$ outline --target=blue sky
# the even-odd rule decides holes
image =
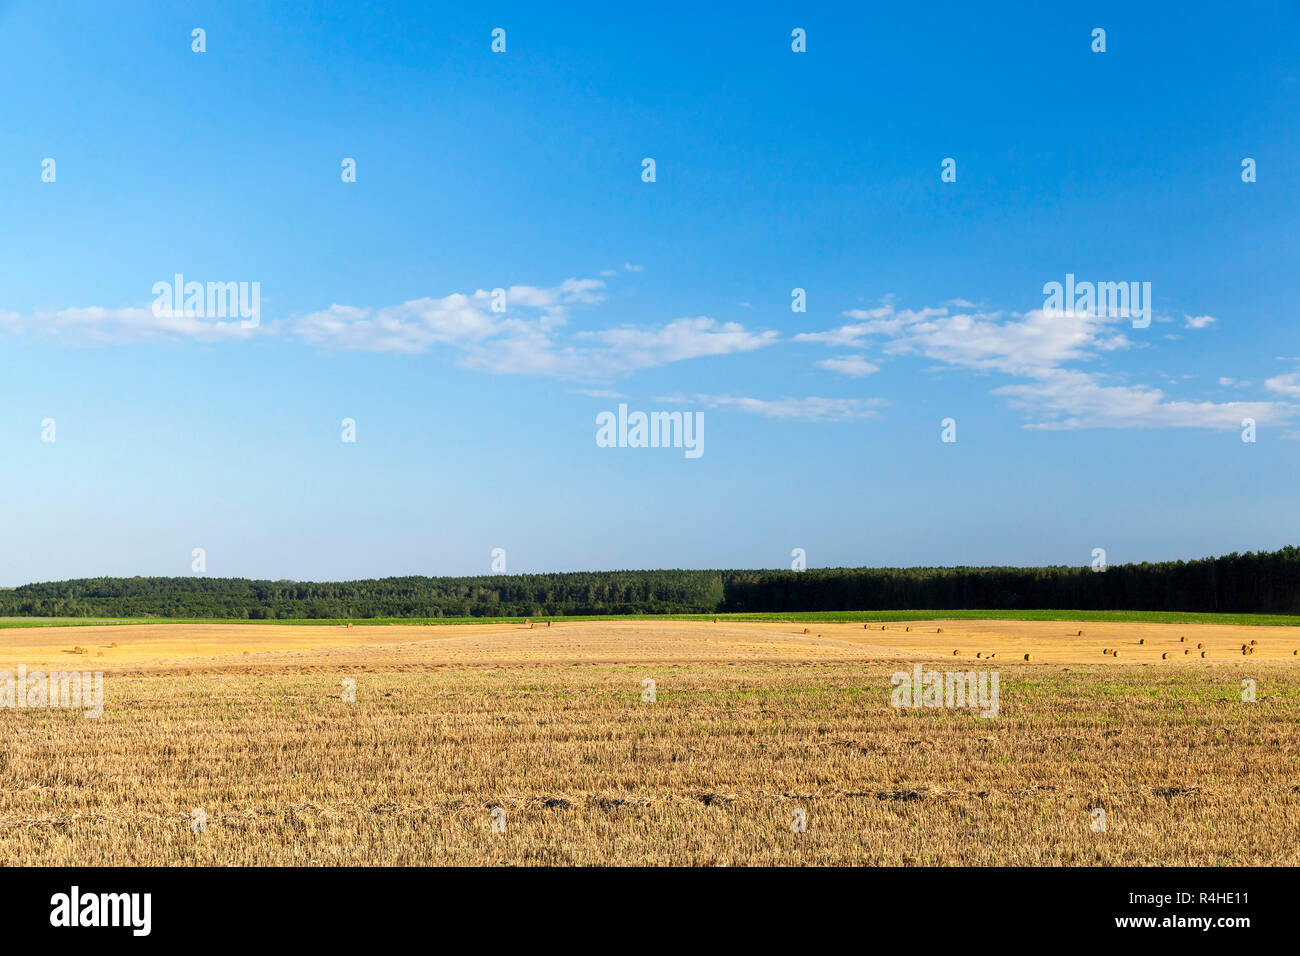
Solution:
[[[5,504],[0,585],[98,574],[188,574],[198,546],[212,575],[308,579],[486,572],[498,546],[511,572],[633,567],[788,567],[797,546],[811,565],[1088,564],[1097,546],[1115,563],[1272,548],[1300,541],[1300,339],[1297,330],[1300,200],[1300,5],[1183,5],[1177,18],[1119,3],[881,10],[798,4],[726,9],[663,2],[646,8],[495,4],[481,10],[321,3],[312,15],[256,3],[126,5],[0,2],[0,198],[0,441]],[[703,412],[706,450],[597,447],[595,416],[624,402],[633,410]],[[155,314],[153,286],[180,273],[190,281],[259,283],[260,323]],[[1150,281],[1154,321],[1044,313],[1044,283]],[[791,311],[791,289],[806,289],[807,312]],[[942,419],[956,420],[956,443],[941,442]],[[791,51],[792,29],[806,30],[807,52]],[[1243,158],[1256,160],[1257,182],[1242,182]],[[342,419],[355,419],[357,441],[341,441]],[[193,28],[206,30],[206,52],[191,51]],[[356,159],[356,182],[341,181],[343,159]],[[1095,27],[1106,29],[1106,52],[1091,52]],[[1241,441],[1244,417],[1256,420],[1256,442]],[[946,157],[956,159],[957,181],[940,181]],[[489,307],[495,288],[507,290],[505,313]],[[506,52],[489,49],[496,27],[506,30]],[[642,181],[643,158],[655,159],[656,181]]]

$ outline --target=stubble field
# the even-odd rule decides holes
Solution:
[[[0,865],[294,865],[776,864],[961,865],[1300,864],[1300,628],[960,620],[885,624],[793,624],[638,620],[519,625],[325,627],[243,624],[52,627],[0,631],[0,668],[104,671],[104,715],[90,720],[74,709],[0,709]],[[890,676],[919,663],[926,669],[997,672],[1000,681],[997,717],[959,708],[895,709]],[[1255,700],[1243,700],[1242,679],[1255,681]],[[195,809],[204,811],[204,833],[191,828]],[[345,701],[345,681],[355,681],[355,702]],[[796,810],[806,818],[806,831],[794,833]]]

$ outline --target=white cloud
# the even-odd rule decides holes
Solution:
[[[480,289],[472,295],[456,294],[439,299],[421,299],[378,310],[336,305],[298,320],[292,329],[299,338],[320,348],[417,353],[442,345],[459,349],[464,366],[500,374],[533,374],[597,383],[641,370],[699,357],[721,356],[758,349],[778,340],[778,332],[754,332],[735,322],[721,323],[709,317],[681,318],[656,326],[625,326],[582,332],[563,338],[558,334],[567,321],[570,305],[592,305],[604,301],[604,282],[598,279],[570,279],[556,287],[514,286],[506,290],[506,312],[492,312],[493,295]]]
[[[1300,398],[1300,372],[1293,372],[1265,379],[1264,385],[1268,389],[1276,393],[1295,398]]]
[[[335,304],[290,320],[245,328],[238,319],[223,321],[156,313],[151,307],[118,308],[72,308],[25,317],[13,312],[0,312],[0,332],[37,335],[64,344],[124,343],[176,339],[212,342],[247,339],[260,334],[282,334],[321,350],[417,354],[448,348],[464,366],[498,373],[535,374],[597,384],[640,370],[697,358],[749,352],[775,343],[780,337],[776,331],[753,331],[736,322],[721,322],[706,316],[678,319],[656,325],[628,325],[564,335],[572,308],[601,304],[607,298],[603,279],[572,278],[552,287],[517,285],[505,289],[504,311],[493,311],[500,298],[487,290],[416,299],[384,307]],[[629,272],[640,268],[627,263]]]
[[[505,312],[493,311],[494,296],[486,290],[417,299],[380,308],[335,304],[292,320],[245,329],[237,319],[223,321],[156,313],[150,308],[72,308],[26,316],[0,311],[0,332],[30,334],[69,344],[121,343],[176,340],[224,342],[280,333],[319,349],[417,354],[443,348],[465,367],[497,373],[542,375],[597,386],[642,370],[689,360],[754,352],[780,342],[779,334],[705,316],[687,317],[652,325],[627,325],[577,332],[567,331],[571,311],[606,301],[605,281],[598,278],[572,278],[552,287],[517,285],[506,289]],[[1152,343],[1128,332],[1126,318],[1037,311],[1022,313],[984,310],[958,298],[939,308],[901,309],[888,297],[879,306],[845,311],[846,323],[828,330],[796,334],[792,341],[856,350],[868,345],[886,356],[915,356],[946,367],[1007,376],[1014,380],[991,391],[1027,414],[1027,427],[1041,429],[1194,427],[1236,430],[1247,416],[1262,425],[1292,421],[1300,408],[1289,401],[1217,402],[1180,399],[1150,385],[1126,382],[1103,373],[1105,356]],[[690,400],[705,407],[743,412],[775,420],[857,421],[878,415],[883,399],[806,397],[769,399],[700,393]],[[852,378],[868,377],[880,368],[858,350],[815,361],[815,367]],[[1300,370],[1272,377],[1263,384],[1273,394],[1300,400]],[[1204,329],[1215,323],[1214,317],[1183,315],[1187,328]],[[619,392],[593,386],[582,394],[604,399],[623,398]],[[1222,376],[1219,386],[1242,389],[1251,383]],[[623,271],[640,272],[640,267],[625,262]],[[1170,389],[1188,387],[1171,378]],[[1091,371],[1073,366],[1094,362]]]
[[[1063,430],[1085,428],[1157,428],[1180,427],[1220,429],[1239,429],[1243,418],[1253,418],[1259,425],[1272,424],[1288,420],[1295,410],[1290,406],[1271,402],[1235,402],[1185,401],[1169,399],[1161,389],[1145,386],[1106,385],[1084,371],[1060,369],[1054,371],[1031,383],[1004,386],[993,390],[993,394],[1008,398],[1013,406],[1027,410],[1039,420],[1027,426],[1033,429]]]
[[[471,294],[457,293],[435,299],[426,297],[378,309],[336,305],[297,319],[292,326],[293,334],[309,344],[325,349],[384,352],[421,353],[442,344],[471,348],[499,335],[521,336],[535,344],[552,329],[565,323],[570,305],[590,305],[604,301],[604,282],[599,279],[569,279],[553,288],[519,285],[505,289],[505,312],[493,312],[493,293],[480,289]],[[525,321],[514,317],[521,309],[536,313]]]
[[[818,361],[814,364],[818,367],[850,377],[863,377],[878,371],[880,367],[870,362],[863,356],[859,354],[853,354]]]
[[[679,318],[659,327],[649,328],[628,326],[593,332],[580,333],[577,338],[598,341],[621,360],[637,368],[650,367],[696,357],[724,355],[755,350],[774,343],[780,335],[776,331],[753,332],[734,322],[720,323],[710,317]]]
[[[829,398],[825,397],[785,398],[770,400],[739,396],[697,394],[690,396],[677,395],[660,397],[655,400],[667,403],[701,405],[707,408],[737,411],[783,421],[797,420],[819,422],[835,422],[858,421],[878,417],[878,408],[888,403],[881,399]]]
[[[483,297],[455,294],[438,299],[423,298],[380,309],[359,308],[337,304],[300,318],[292,325],[293,333],[308,344],[327,349],[362,351],[418,353],[437,345],[478,341],[494,333],[498,327],[497,317],[490,311],[488,296],[484,292]]]
[[[803,333],[794,337],[796,341],[836,345],[857,344],[870,337],[885,338],[884,352],[893,355],[915,354],[962,367],[1022,374],[1053,368],[1066,361],[1088,358],[1099,352],[1127,348],[1131,344],[1123,333],[1108,328],[1125,320],[1103,316],[1049,313],[1039,309],[1019,316],[997,312],[962,312],[950,315],[946,308],[895,311],[891,305],[871,310],[854,310],[845,314],[860,321],[821,333]]]
[[[946,316],[948,310],[944,308],[929,308],[918,311],[906,310],[895,310],[890,304],[870,310],[856,309],[842,313],[856,322],[820,333],[801,333],[794,336],[794,341],[826,344],[834,346],[852,346],[861,344],[863,339],[873,336],[895,336],[913,324],[923,322],[929,318]]]
[[[1054,368],[1065,362],[1091,358],[1098,353],[1128,348],[1131,344],[1122,332],[1113,331],[1109,326],[1124,320],[1081,314],[1054,314],[1036,310],[1025,314],[1006,318],[1000,313],[959,313],[955,315],[923,315],[911,321],[882,348],[886,354],[917,354],[952,365],[1015,375],[1033,374]]]
[[[696,358],[727,355],[755,350],[776,342],[777,332],[753,332],[736,323],[720,323],[708,317],[678,319],[656,327],[629,326],[579,333],[569,342],[559,342],[551,331],[529,321],[515,320],[503,324],[502,334],[469,349],[463,363],[469,367],[497,373],[546,375],[580,381],[603,382],[641,370]]]
[[[902,311],[889,298],[880,307],[843,313],[854,322],[824,332],[797,334],[794,341],[838,345],[860,345],[873,338],[886,356],[916,355],[957,368],[999,373],[1029,381],[1002,386],[992,391],[1029,415],[1031,429],[1174,427],[1239,428],[1242,417],[1251,417],[1261,424],[1289,420],[1298,411],[1294,405],[1273,402],[1223,403],[1178,400],[1151,386],[1108,383],[1099,373],[1067,368],[1072,363],[1097,361],[1105,355],[1135,347],[1122,327],[1127,318],[1036,310],[1024,313],[965,311],[950,313],[948,307]],[[1300,395],[1300,373],[1292,383],[1288,375],[1272,380],[1274,391]],[[1202,328],[1215,320],[1204,316],[1196,319]]]
[[[566,280],[558,286],[550,288],[530,286],[513,286],[506,290],[508,307],[519,305],[527,307],[552,309],[573,303],[596,304],[605,300],[604,281],[597,279],[571,279]],[[479,289],[475,294],[476,300],[491,302],[490,294]]]
[[[144,342],[188,340],[209,343],[247,339],[273,330],[265,324],[244,328],[239,319],[223,320],[208,319],[171,313],[155,314],[151,306],[123,308],[88,307],[36,313],[30,320],[23,320],[13,313],[0,313],[0,322],[14,332],[30,331],[38,336],[58,343],[72,345],[106,345]]]

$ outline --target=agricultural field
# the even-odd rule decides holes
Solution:
[[[1112,621],[947,620],[884,621],[605,620],[451,625],[131,624],[12,628],[0,632],[0,669],[103,671],[103,713],[95,720],[72,708],[0,708],[0,864],[7,865],[743,865],[1298,865],[1300,859],[1300,630],[1293,627]],[[961,706],[895,707],[896,676],[923,670],[997,675],[996,716]]]

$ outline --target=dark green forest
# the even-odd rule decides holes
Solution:
[[[401,618],[934,609],[1048,609],[1300,614],[1300,548],[1288,547],[1278,551],[1238,554],[1187,561],[1115,565],[1100,573],[1088,567],[989,567],[810,569],[801,572],[774,570],[662,570],[442,577],[404,577],[325,583],[194,577],[95,578],[31,584],[0,591],[0,616],[125,617],[179,617],[244,619]]]

